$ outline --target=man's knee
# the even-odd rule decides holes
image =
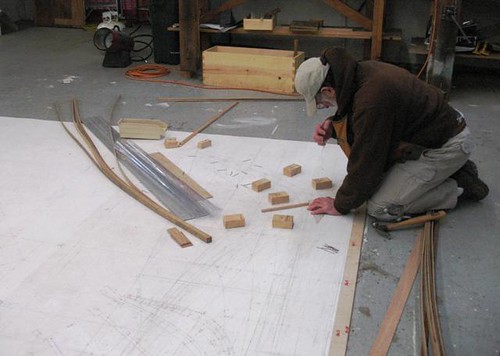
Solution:
[[[370,199],[367,203],[367,213],[372,217],[378,220],[383,221],[393,221],[401,218],[404,214],[404,208],[402,205],[390,204],[385,204],[376,202]]]

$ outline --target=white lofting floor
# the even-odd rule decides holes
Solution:
[[[2,288],[0,292],[0,354],[11,355],[37,354],[160,355],[323,354],[329,349],[352,223],[352,216],[314,218],[303,208],[277,212],[294,216],[294,229],[288,230],[271,228],[272,213],[261,213],[261,209],[269,206],[267,193],[284,190],[290,194],[290,203],[310,200],[318,194],[311,186],[311,178],[328,176],[337,184],[319,194],[332,194],[345,173],[345,159],[336,145],[329,145],[323,150],[311,142],[287,142],[279,140],[201,134],[181,148],[166,150],[162,141],[135,141],[147,152],[162,152],[214,196],[210,201],[220,208],[217,215],[190,220],[192,224],[213,236],[213,243],[207,244],[187,234],[194,246],[182,249],[169,236],[166,230],[173,225],[131,198],[104,177],[65,132],[59,122],[1,117],[0,141],[5,145],[0,155],[3,166],[0,176],[3,186],[0,223],[2,274]],[[246,227],[227,230],[223,228],[221,214],[243,213],[246,219]],[[251,181],[266,177],[272,181],[271,189],[257,193],[251,189]],[[303,172],[293,177],[283,176],[282,167],[293,163],[300,164]],[[207,137],[212,140],[212,148],[197,149],[196,142]],[[184,138],[186,132],[167,132],[167,137]],[[116,166],[113,155],[106,151],[105,156],[110,165]]]

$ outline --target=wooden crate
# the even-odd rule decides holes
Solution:
[[[294,79],[297,67],[304,61],[304,52],[298,52],[294,55],[293,51],[237,47],[216,46],[203,51],[203,83],[206,85],[266,90],[285,93],[291,93],[295,92],[294,83]]]
[[[277,23],[277,19],[275,15],[271,18],[266,19],[262,18],[247,18],[243,19],[243,29],[245,30],[256,31],[273,31]]]

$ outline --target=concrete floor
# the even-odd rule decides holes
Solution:
[[[500,348],[500,313],[497,304],[500,298],[500,285],[497,280],[500,273],[498,232],[500,228],[500,191],[497,183],[500,179],[500,172],[496,155],[500,153],[500,120],[500,73],[469,70],[456,72],[453,79],[454,87],[450,99],[453,105],[464,113],[476,139],[477,149],[472,157],[490,188],[490,194],[483,202],[460,206],[448,214],[441,224],[437,257],[437,279],[438,303],[447,355],[498,355]],[[211,96],[228,94],[220,91],[215,92],[168,84],[157,84],[130,80],[125,77],[125,69],[102,68],[103,54],[94,47],[92,41],[93,33],[75,29],[43,28],[32,27],[0,37],[0,116],[22,117],[56,120],[53,103],[63,104],[75,97],[80,101],[81,115],[108,117],[113,103],[122,95],[113,117],[115,122],[121,117],[155,118],[167,121],[173,130],[191,131],[207,120],[215,109],[226,108],[227,103],[160,104],[158,97],[175,96]],[[348,355],[367,355],[419,229],[412,229],[395,233],[390,241],[381,237],[367,224],[359,271],[348,350]],[[261,102],[257,103],[241,102],[237,109],[230,112],[205,131],[209,133],[305,141],[311,141],[313,126],[322,120],[326,113],[317,114],[313,120],[306,119],[303,103]],[[419,353],[418,287],[411,294],[391,347],[390,355],[415,355]],[[258,125],[259,118],[272,118],[279,120],[278,128]],[[173,66],[172,71],[166,79],[182,79]],[[201,82],[193,78],[192,83]]]

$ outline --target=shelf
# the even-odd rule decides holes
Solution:
[[[211,0],[179,0],[179,28],[169,28],[170,31],[179,31],[180,55],[180,68],[183,76],[195,76],[199,66],[201,55],[200,47],[204,47],[200,42],[204,40],[199,33],[228,33],[236,35],[271,36],[285,36],[298,38],[305,37],[352,39],[364,40],[370,43],[370,59],[381,59],[382,40],[401,40],[401,34],[383,33],[383,25],[385,0],[374,0],[370,10],[370,18],[338,0],[323,0],[326,5],[347,18],[362,28],[330,27],[323,27],[316,33],[291,33],[289,26],[278,26],[272,31],[250,31],[238,28],[225,32],[215,30],[200,28],[200,23],[212,22],[220,14],[246,2],[246,0],[228,0],[216,8],[209,11]]]
[[[224,32],[212,29],[200,28],[200,32],[206,33],[219,34],[251,35],[258,36],[260,35],[265,36],[282,36],[305,37],[311,37],[330,38],[334,37],[338,38],[353,39],[368,40],[372,38],[372,32],[353,28],[345,28],[323,27],[316,33],[295,33],[290,31],[288,26],[276,26],[273,31],[250,31],[239,28]],[[385,40],[394,40],[398,41],[401,40],[401,32],[391,32],[389,33],[384,33],[382,37]],[[168,31],[179,31],[179,27],[169,27]]]
[[[488,56],[484,56],[475,54],[470,52],[455,52],[455,64],[460,65],[475,65],[483,64],[490,65],[492,64],[496,67],[500,67],[500,52],[492,52]],[[412,43],[409,49],[409,53],[419,56],[426,56],[428,51],[427,46],[422,43],[416,44]],[[493,63],[497,61],[499,63]]]

